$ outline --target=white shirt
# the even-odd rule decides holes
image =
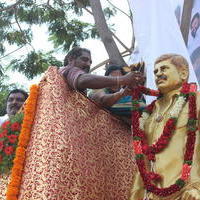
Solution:
[[[9,119],[9,116],[7,114],[3,116],[0,116],[0,126],[7,120]]]

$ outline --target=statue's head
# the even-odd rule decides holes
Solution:
[[[187,60],[182,56],[181,55],[173,54],[164,54],[156,59],[154,67],[155,82],[156,82],[157,87],[160,91],[160,92],[164,94],[169,92],[173,90],[176,90],[180,88],[184,82],[187,82],[189,75],[189,68]]]

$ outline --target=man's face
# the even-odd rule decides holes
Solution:
[[[7,105],[6,110],[8,115],[11,116],[16,114],[19,110],[25,101],[25,98],[23,94],[21,93],[11,93],[8,98],[7,101]]]
[[[175,65],[171,64],[169,60],[165,60],[165,61],[160,62],[157,64],[156,64],[154,69],[155,81],[158,89],[164,94],[176,89],[180,88],[183,82],[182,78],[181,77],[181,72],[178,71]]]
[[[200,20],[197,16],[193,21],[191,25],[191,34],[194,38],[196,35],[196,33],[200,25]]]
[[[80,56],[75,59],[74,60],[74,66],[75,66],[82,69],[87,73],[89,72],[91,64],[92,64],[91,56],[88,52],[84,51],[83,50],[81,55],[82,56]]]

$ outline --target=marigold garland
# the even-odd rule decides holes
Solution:
[[[149,161],[155,162],[155,154],[160,152],[166,147],[169,142],[175,128],[176,123],[178,115],[181,109],[180,107],[178,113],[173,112],[177,117],[170,117],[165,126],[162,134],[158,140],[155,145],[149,146],[146,141],[145,134],[144,130],[141,129],[140,120],[141,115],[138,108],[140,103],[137,103],[137,100],[133,100],[132,124],[133,138],[133,146],[136,156],[136,162],[138,166],[139,171],[144,183],[146,190],[153,193],[158,196],[166,197],[178,191],[183,187],[190,176],[191,167],[193,159],[194,150],[196,137],[197,124],[196,105],[196,95],[195,93],[196,89],[196,85],[192,84],[184,83],[181,90],[181,94],[179,95],[180,103],[181,107],[185,104],[181,103],[181,98],[184,97],[185,101],[189,103],[189,108],[187,130],[187,135],[186,148],[184,156],[184,160],[182,168],[181,176],[175,183],[168,187],[164,188],[158,188],[155,184],[151,183],[154,181],[158,181],[161,177],[157,174],[153,172],[148,172],[146,168],[146,164],[144,159],[145,155]],[[155,102],[153,102],[152,105],[148,106],[146,112],[152,112]],[[140,91],[133,91],[133,99],[137,98]],[[155,92],[149,92],[149,89],[142,88],[142,92],[147,91],[151,94],[155,94]]]
[[[39,86],[37,85],[32,85],[30,89],[30,94],[26,102],[24,110],[24,118],[22,123],[21,132],[20,132],[18,144],[14,161],[13,160],[14,164],[11,173],[11,180],[8,186],[6,196],[6,200],[17,200],[19,194],[22,176],[23,169],[26,156],[26,149],[29,142],[31,130],[35,115],[36,106],[38,94]]]

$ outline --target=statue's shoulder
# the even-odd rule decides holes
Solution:
[[[197,91],[196,94],[197,98],[200,98],[200,91]]]
[[[200,91],[197,91],[196,94],[196,100],[197,106],[197,110],[200,110]]]

